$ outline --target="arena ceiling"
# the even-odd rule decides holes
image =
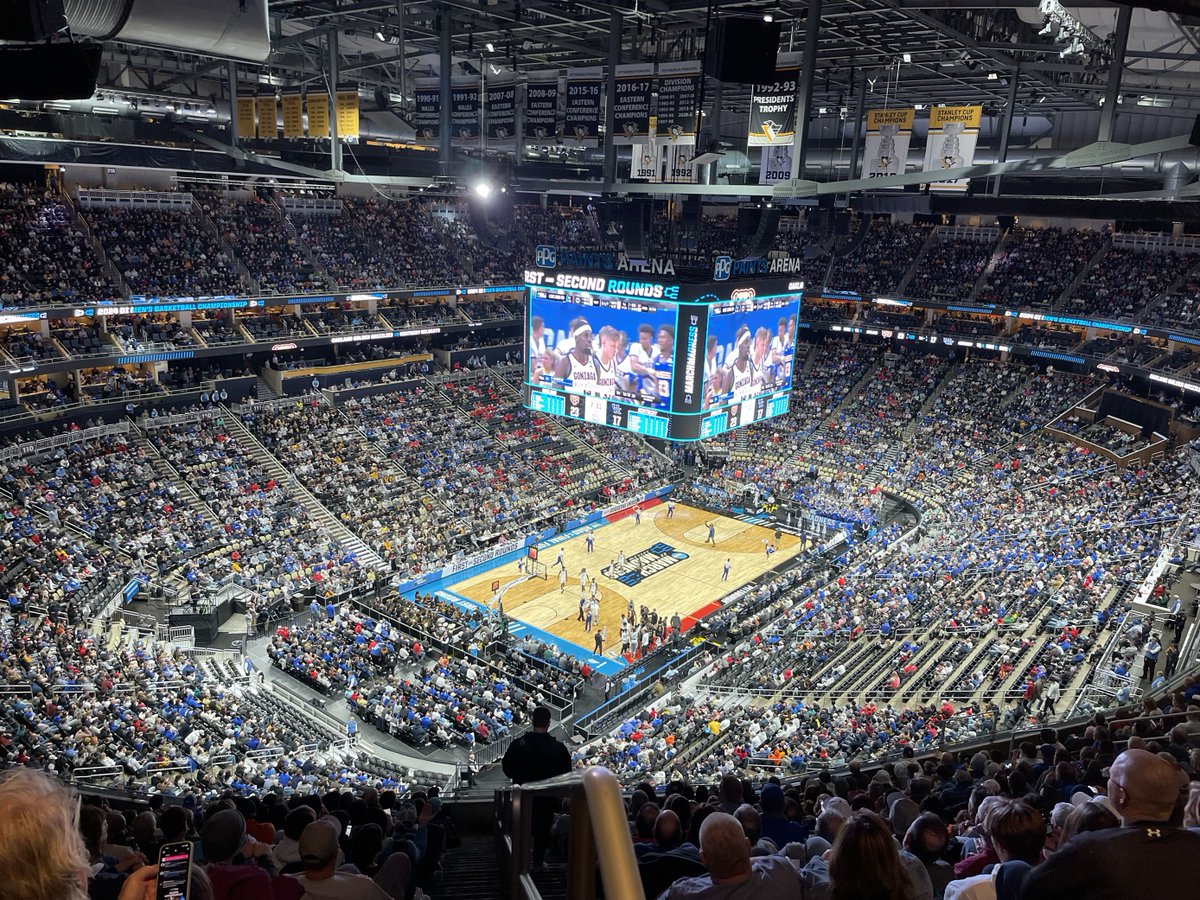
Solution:
[[[387,0],[271,0],[271,54],[263,64],[242,64],[241,79],[286,85],[317,83],[328,75],[327,35],[336,29],[341,76],[387,92],[389,107],[403,113],[411,99],[410,78],[438,74],[441,20],[449,18],[455,74],[470,74],[486,64],[494,74],[606,63],[613,22],[621,26],[621,62],[698,59],[711,12],[705,0],[625,0],[615,3],[544,0],[424,0],[402,3]],[[1118,5],[1097,0],[1068,4],[1066,8],[1094,37],[1085,53],[1062,57],[1057,29],[1044,35],[1037,0],[1009,3],[992,0],[826,0],[823,6],[814,104],[837,109],[850,104],[859,79],[866,77],[869,102],[897,105],[980,102],[1002,109],[1009,99],[1009,79],[1019,72],[1017,103],[1045,113],[1098,110],[1108,76]],[[1136,9],[1123,78],[1122,101],[1150,115],[1178,115],[1200,105],[1200,32],[1175,14]],[[220,99],[227,92],[221,59],[168,48],[134,46],[117,42],[109,46],[101,87],[158,90],[202,100]],[[717,3],[717,14],[771,14],[782,24],[782,49],[802,48],[808,4],[789,0]],[[746,106],[748,88],[726,90],[725,106],[735,113]]]

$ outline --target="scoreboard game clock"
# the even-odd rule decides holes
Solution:
[[[538,269],[526,271],[527,309],[525,405],[533,411],[625,430],[664,440],[696,441],[787,412],[793,373],[795,339],[803,283],[792,279],[765,279],[757,282],[685,284],[645,280],[634,274],[582,273]]]

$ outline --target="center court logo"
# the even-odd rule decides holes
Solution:
[[[679,550],[668,544],[659,542],[644,550],[636,553],[627,558],[624,566],[617,566],[615,562],[601,569],[602,574],[630,587],[638,585],[647,578],[689,558],[688,554]]]

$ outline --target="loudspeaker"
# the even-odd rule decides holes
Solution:
[[[832,217],[829,211],[819,207],[808,210],[808,230],[811,235],[818,238],[827,236],[831,233],[832,225]]]
[[[779,208],[773,207],[761,211],[757,229],[750,239],[747,248],[746,257],[755,258],[766,255],[771,249],[776,236],[781,212]]]
[[[9,0],[5,8],[0,9],[0,40],[6,41],[36,43],[50,37],[67,26],[63,0]]]
[[[833,226],[833,232],[835,236],[846,236],[850,234],[851,214],[850,210],[846,209],[842,210],[838,210],[834,213]]]
[[[754,84],[767,84],[774,81],[781,26],[778,22],[765,22],[761,17],[731,16],[718,18],[705,50],[705,74],[727,83]]]
[[[101,45],[66,43],[23,47],[0,47],[0,96],[25,100],[58,100],[90,98],[95,91],[101,55]]]
[[[736,235],[738,239],[748,238],[758,230],[762,215],[762,210],[760,206],[755,205],[751,206],[742,206],[738,208]]]
[[[649,204],[643,201],[633,201],[623,204],[621,214],[623,242],[622,248],[626,256],[632,261],[643,261],[648,258],[647,233],[649,229]]]
[[[390,97],[387,91],[380,87],[374,89],[374,100],[376,111],[388,111],[390,107]]]

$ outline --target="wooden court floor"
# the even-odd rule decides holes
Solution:
[[[588,578],[598,578],[600,593],[600,627],[608,626],[604,655],[615,656],[620,648],[620,618],[631,598],[638,610],[643,604],[665,617],[686,617],[804,550],[803,539],[784,533],[776,543],[773,529],[678,504],[671,519],[664,503],[643,511],[639,526],[632,515],[594,529],[595,549],[588,554],[584,535],[540,549],[540,560],[548,569],[548,579],[532,578],[508,588],[503,595],[506,615],[592,650],[595,638],[578,619],[580,595],[580,570],[586,567]],[[448,586],[449,590],[484,604],[491,600],[493,581],[506,586],[522,575],[513,561]],[[613,564],[622,551],[628,559],[638,553],[644,560],[671,560],[633,587],[600,572]],[[565,589],[560,589],[557,561],[560,549],[568,576]],[[706,542],[709,521],[715,526],[715,544]],[[730,560],[729,580],[721,581],[725,560]],[[768,541],[776,545],[776,552],[768,559],[765,549]]]

